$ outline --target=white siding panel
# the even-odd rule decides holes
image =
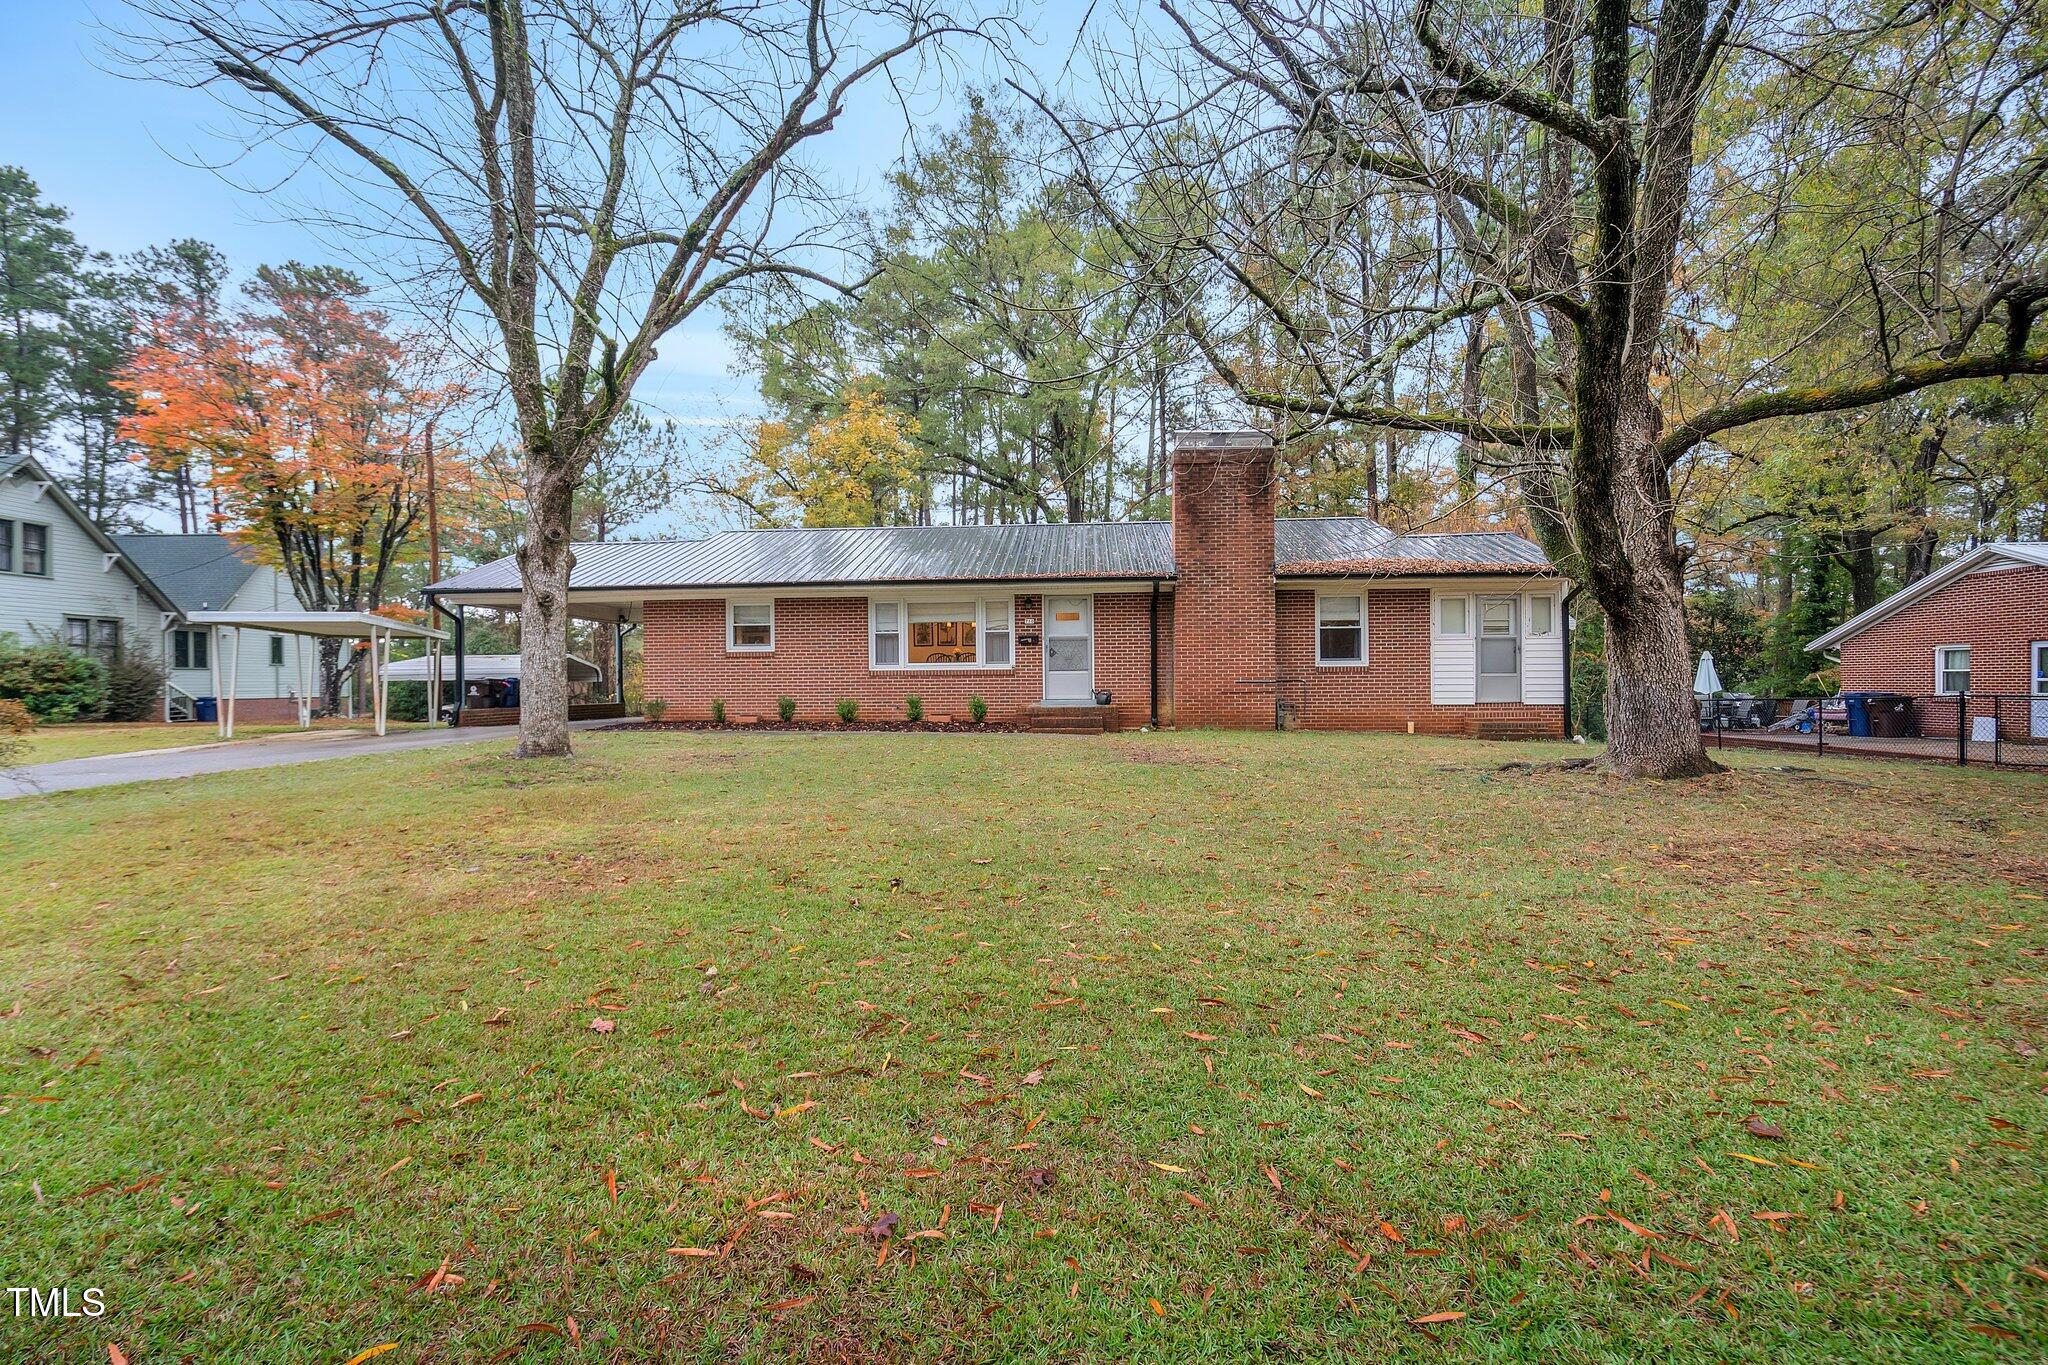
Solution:
[[[1554,634],[1547,637],[1535,637],[1524,640],[1522,694],[1525,705],[1561,705],[1564,700],[1564,654],[1562,637]]]
[[[1441,633],[1441,597],[1466,595],[1433,593],[1431,599],[1431,704],[1464,706],[1476,704],[1477,657],[1470,601],[1467,601],[1465,633],[1449,637]]]
[[[62,639],[66,616],[120,619],[125,642],[157,649],[160,611],[119,563],[109,565],[104,551],[37,482],[25,468],[0,478],[0,518],[16,521],[16,570],[20,569],[18,523],[27,522],[49,527],[50,574],[44,576],[0,572],[0,632],[12,633],[25,643]]]
[[[242,700],[293,697],[298,687],[294,657],[295,637],[253,629],[226,632],[223,638],[230,641],[239,634],[235,695]],[[270,611],[302,609],[286,578],[279,570],[259,565],[221,610]],[[209,669],[173,670],[170,675],[172,685],[194,696],[213,696],[214,686]],[[298,645],[306,651],[308,688],[317,690],[318,642],[304,641]],[[282,667],[271,666],[271,639],[283,640]],[[224,653],[219,661],[222,691],[228,686],[229,660]],[[161,644],[168,660],[173,656],[168,635]]]

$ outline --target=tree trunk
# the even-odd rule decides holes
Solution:
[[[574,560],[570,534],[575,462],[535,459],[527,483],[529,517],[526,533],[516,553],[522,577],[520,711],[520,736],[516,757],[566,757],[571,753],[568,719],[566,656],[569,614],[568,588]]]
[[[1682,553],[1676,544],[1669,479],[1657,447],[1657,414],[1645,401],[1614,405],[1582,403],[1579,435],[1604,448],[1611,492],[1611,518],[1601,518],[1611,543],[1583,555],[1587,587],[1606,615],[1606,721],[1609,740],[1603,762],[1608,771],[1631,777],[1684,778],[1719,771],[1703,747],[1692,688],[1693,662],[1685,625]],[[1590,430],[1587,417],[1604,406],[1613,424],[1605,434]]]

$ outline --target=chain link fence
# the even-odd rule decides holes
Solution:
[[[1718,748],[1745,747],[1802,751],[1816,755],[1889,757],[2048,771],[2048,695],[1971,693],[1943,694],[1854,692],[1827,698],[1779,698],[1767,696],[1720,695],[1700,701],[1702,730]]]

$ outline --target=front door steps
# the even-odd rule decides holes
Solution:
[[[1040,733],[1083,734],[1099,734],[1119,731],[1122,723],[1113,707],[1088,704],[1040,704],[1028,708],[1025,719],[1027,730]]]

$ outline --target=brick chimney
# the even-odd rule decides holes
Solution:
[[[1272,681],[1277,669],[1275,602],[1274,450],[1271,436],[1259,431],[1239,429],[1176,433],[1172,453],[1172,541],[1177,573],[1172,647],[1175,721],[1180,725],[1270,729],[1274,722]]]

